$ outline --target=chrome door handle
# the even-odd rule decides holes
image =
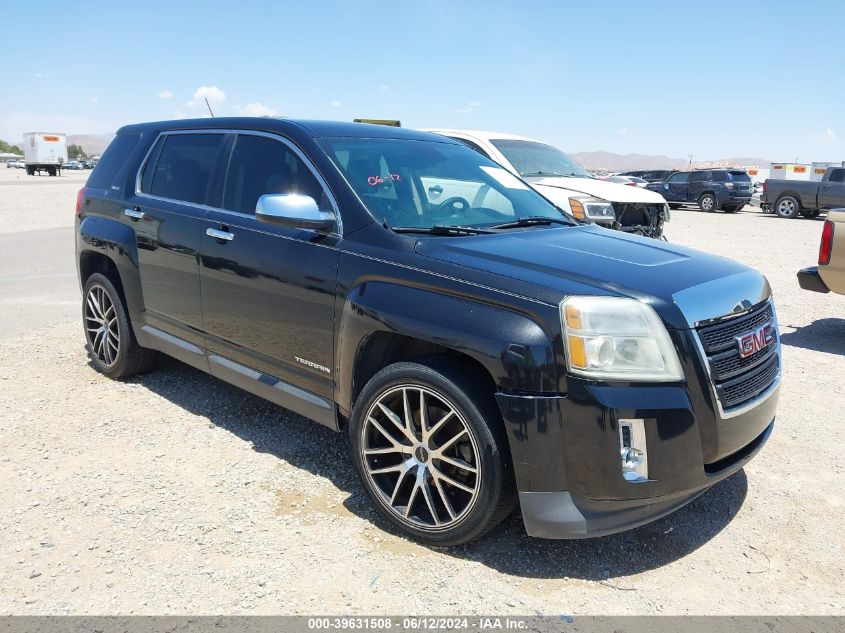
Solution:
[[[140,219],[144,218],[145,213],[137,209],[124,208],[124,214],[129,217],[133,219]]]
[[[224,231],[212,228],[208,228],[206,231],[206,235],[213,238],[226,241],[230,241],[234,238],[234,234],[229,232]]]

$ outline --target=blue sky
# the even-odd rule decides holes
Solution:
[[[7,2],[2,9],[3,32],[17,36],[7,41],[0,72],[0,138],[18,143],[22,132],[38,129],[71,133],[107,133],[126,123],[204,114],[193,95],[204,86],[217,114],[268,113],[293,117],[349,120],[355,117],[400,118],[404,126],[488,129],[539,137],[568,151],[601,150],[711,159],[733,156],[805,161],[845,159],[845,1],[823,1],[595,2],[317,2],[157,2]]]

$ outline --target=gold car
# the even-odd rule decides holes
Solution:
[[[829,212],[823,228],[819,254],[818,266],[805,268],[798,272],[799,285],[804,289],[813,291],[826,293],[831,291],[841,294],[845,294],[845,209],[837,209]]]

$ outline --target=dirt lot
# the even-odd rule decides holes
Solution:
[[[148,614],[277,613],[440,614],[460,613],[567,614],[607,613],[784,614],[845,614],[843,420],[845,416],[845,297],[800,291],[794,271],[816,260],[821,221],[782,220],[751,210],[735,215],[675,211],[667,232],[670,240],[735,258],[764,271],[774,287],[783,337],[785,374],[776,431],[766,448],[749,466],[674,515],[631,532],[595,540],[551,543],[526,537],[518,513],[480,542],[449,551],[426,549],[385,532],[352,472],[345,438],[174,361],[162,361],[157,372],[119,384],[102,377],[86,364],[70,241],[75,193],[87,174],[78,172],[53,179],[0,168],[0,471],[0,613]]]

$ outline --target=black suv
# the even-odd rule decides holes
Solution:
[[[349,436],[352,462],[377,510],[390,523],[426,544],[460,544],[485,533],[519,504],[529,534],[553,539],[602,535],[637,526],[671,512],[742,467],[762,447],[773,427],[781,369],[775,310],[766,278],[741,264],[693,250],[607,230],[567,216],[515,176],[461,144],[442,136],[377,125],[250,118],[217,118],[125,126],[119,132],[77,198],[76,249],[86,341],[94,368],[117,379],[152,369],[160,351]],[[443,201],[434,192],[447,185],[455,193]]]
[[[730,213],[738,212],[750,201],[753,193],[753,184],[746,171],[733,169],[712,169],[710,170],[697,170],[689,172],[677,172],[671,175],[663,183],[650,183],[647,188],[661,193],[672,208],[677,208],[683,204],[697,204],[702,211],[714,212],[720,209]]]

